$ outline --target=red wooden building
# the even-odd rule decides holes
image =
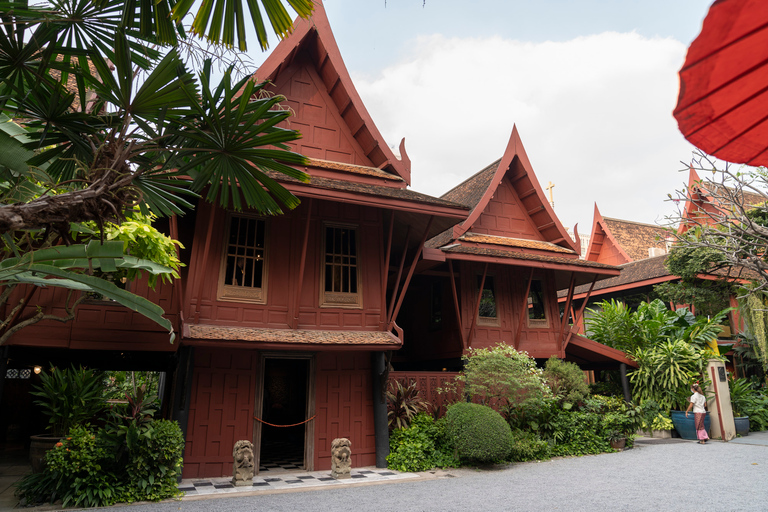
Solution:
[[[395,369],[426,369],[459,368],[461,355],[469,348],[487,347],[502,342],[528,352],[532,357],[545,359],[554,355],[580,364],[586,369],[632,364],[622,353],[582,337],[571,330],[569,316],[561,315],[557,299],[557,289],[569,289],[569,303],[564,310],[569,312],[571,296],[576,285],[588,285],[618,275],[620,270],[614,266],[579,259],[579,248],[569,236],[546,199],[520,139],[517,129],[513,129],[508,145],[502,157],[441,197],[465,205],[471,210],[467,219],[426,242],[423,260],[398,322],[408,334],[404,348],[395,355]]]
[[[133,290],[163,305],[179,336],[171,345],[166,334],[132,311],[99,301],[81,305],[71,323],[45,322],[19,332],[4,349],[3,360],[19,365],[74,361],[108,369],[153,369],[167,373],[165,414],[179,420],[186,434],[184,477],[214,477],[231,474],[232,447],[238,439],[253,440],[258,464],[265,470],[273,463],[318,470],[330,468],[330,443],[336,436],[352,439],[353,466],[381,465],[388,449],[384,395],[389,353],[395,369],[430,370],[458,367],[463,351],[504,341],[541,359],[555,355],[581,363],[586,369],[631,364],[622,353],[577,335],[560,313],[555,292],[619,275],[617,267],[578,259],[578,249],[546,201],[515,128],[502,158],[438,199],[409,190],[411,166],[402,141],[398,157],[383,139],[356,91],[343,62],[321,3],[317,3],[313,18],[296,24],[294,32],[277,46],[255,75],[258,80],[271,80],[270,91],[284,95],[292,112],[289,124],[304,134],[293,149],[310,157],[309,184],[273,176],[302,200],[300,207],[282,216],[266,218],[255,212],[234,212],[200,201],[194,212],[169,222],[167,231],[184,244],[182,280],[151,292],[144,283],[132,284]],[[37,289],[31,301],[50,311],[61,312],[65,292]]]

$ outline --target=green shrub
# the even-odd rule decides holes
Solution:
[[[638,362],[639,368],[628,373],[633,389],[633,401],[641,403],[651,399],[658,404],[662,411],[668,414],[671,409],[676,408],[683,411],[687,407],[691,384],[701,377],[706,361],[705,353],[693,345],[682,340],[661,342],[648,348],[636,350],[631,356]]]
[[[27,476],[17,486],[16,495],[32,505],[46,501],[52,503],[61,498],[63,506],[95,507],[142,500],[156,501],[179,496],[177,481],[182,465],[183,435],[177,423],[173,421],[152,419],[155,397],[146,393],[142,385],[134,396],[129,396],[128,404],[114,410],[105,427],[97,429],[80,426],[72,427],[67,437],[46,454],[47,465],[44,472]]]
[[[34,403],[39,406],[44,415],[48,417],[50,433],[58,438],[68,433],[73,426],[82,425],[94,419],[98,419],[105,409],[106,404],[102,397],[102,373],[94,370],[73,366],[68,369],[53,368],[50,374],[43,372],[39,375],[41,384],[34,386],[35,391],[30,393],[39,398]]]
[[[390,433],[390,453],[387,458],[388,467],[400,471],[424,471],[437,467],[456,467],[458,463],[454,456],[455,449],[446,435],[444,418],[436,421],[429,415],[422,413],[413,418],[409,427],[396,429]]]
[[[576,456],[602,453],[610,450],[610,445],[607,438],[611,421],[606,422],[605,415],[595,413],[576,411],[562,411],[553,421],[553,430],[550,442],[550,452],[552,456]]]
[[[482,463],[490,463],[504,460],[508,457],[512,443],[512,433],[510,427],[500,414],[487,406],[469,403],[457,403],[449,407],[445,417],[448,434],[455,444],[458,457],[463,461]]]
[[[535,361],[524,352],[519,352],[509,345],[501,343],[493,347],[480,349],[469,349],[468,354],[464,356],[464,370],[457,378],[458,382],[464,385],[464,393],[475,402],[501,409],[508,404],[515,406],[524,406],[530,401],[537,401],[551,394],[543,379],[541,370],[536,367]]]
[[[177,478],[181,473],[183,463],[182,452],[184,445],[184,438],[180,427],[177,422],[166,420],[156,420],[136,428],[135,439],[128,446],[125,469],[129,478],[127,480],[128,492],[125,501],[155,501],[178,496]]]
[[[543,374],[545,380],[552,392],[558,399],[561,404],[569,404],[574,405],[584,400],[589,395],[589,388],[583,372],[575,363],[563,361],[555,356],[553,356],[546,362]]]
[[[540,438],[535,433],[523,431],[518,429],[512,431],[512,439],[511,448],[509,456],[509,460],[519,462],[534,460],[544,460],[549,458],[549,444]]]
[[[61,499],[64,507],[70,506],[83,507],[109,506],[121,500],[124,491],[124,487],[115,473],[115,462],[110,449],[100,431],[82,426],[75,426],[69,431],[68,436],[46,454],[46,468],[43,473],[24,480],[17,490],[17,495],[25,497],[28,504]]]

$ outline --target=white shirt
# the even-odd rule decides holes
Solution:
[[[706,412],[704,407],[706,403],[706,397],[698,392],[694,392],[694,394],[690,397],[690,401],[693,405],[693,413],[702,413]]]

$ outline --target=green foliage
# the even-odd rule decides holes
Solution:
[[[589,388],[584,373],[575,363],[564,361],[553,355],[545,364],[543,375],[553,394],[561,404],[569,404],[574,405],[584,400],[589,395]]]
[[[719,311],[728,307],[732,293],[730,284],[724,280],[696,279],[691,281],[669,282],[662,283],[654,286],[654,291],[662,300],[676,304],[686,304],[692,306],[697,314],[707,316],[715,315]]]
[[[390,430],[395,429],[404,429],[408,427],[415,416],[420,413],[428,410],[430,404],[419,397],[419,393],[418,386],[416,381],[412,381],[405,387],[400,381],[390,382],[387,392],[388,423]]]
[[[669,340],[683,340],[703,348],[709,340],[716,338],[721,330],[720,324],[730,310],[726,308],[709,318],[703,316],[695,317],[685,307],[671,312],[661,300],[657,299],[649,303],[642,302],[636,311],[631,312],[621,303],[613,300],[600,302],[597,310],[590,309],[590,315],[586,320],[587,335],[593,340],[629,353]]]
[[[46,454],[46,470],[39,476],[23,480],[16,493],[25,497],[28,503],[34,503],[46,500],[53,502],[61,498],[63,507],[71,506],[84,507],[109,506],[121,500],[125,489],[115,471],[116,469],[109,445],[100,431],[86,426],[75,426],[69,431],[68,436]]]
[[[177,246],[182,249],[184,248],[182,244],[159,231],[152,225],[158,217],[151,213],[144,215],[137,209],[129,214],[129,218],[119,224],[108,223],[104,226],[102,235],[108,240],[116,240],[124,242],[124,252],[138,258],[148,260],[171,269],[168,273],[159,274],[163,282],[172,282],[172,278],[179,279],[178,271],[183,265],[177,255]],[[142,268],[122,268],[113,273],[115,280],[122,280],[133,281],[142,277]],[[95,235],[99,231],[94,221],[80,226],[81,231],[90,228]],[[148,273],[148,284],[152,289],[156,285],[158,274]]]
[[[733,285],[725,280],[719,279],[702,279],[698,277],[703,274],[710,274],[714,269],[722,267],[725,263],[722,252],[714,247],[695,244],[678,243],[673,246],[665,260],[665,265],[671,274],[682,277],[680,282],[667,282],[655,286],[654,290],[664,301],[691,305],[699,315],[710,316],[728,307]],[[701,230],[691,229],[683,236],[684,240],[701,237]]]
[[[69,431],[73,426],[82,425],[89,421],[97,419],[105,409],[106,404],[102,397],[102,376],[100,372],[73,366],[68,369],[53,368],[50,374],[43,371],[40,375],[41,383],[33,387],[36,390],[30,393],[39,398],[35,403],[48,418],[49,428],[54,436],[60,437]]]
[[[130,478],[127,483],[127,494],[124,501],[157,501],[180,496],[177,485],[177,477],[181,474],[184,439],[181,429],[176,421],[162,420],[155,420],[142,424],[134,424],[126,432],[127,453],[124,468]]]
[[[641,403],[647,400],[654,400],[666,414],[673,408],[685,410],[687,399],[690,395],[690,387],[693,382],[701,378],[706,359],[703,351],[682,340],[675,341],[665,341],[648,348],[635,350],[632,356],[638,363],[639,368],[628,373],[629,379],[633,388],[633,399],[637,402]]]
[[[463,461],[478,463],[491,463],[505,460],[509,455],[513,441],[511,429],[505,420],[499,413],[487,406],[470,403],[458,403],[450,406],[447,411],[445,418],[449,437],[455,443],[457,456]]]
[[[533,432],[516,429],[512,431],[512,440],[509,457],[510,461],[521,462],[535,460],[545,460],[549,458],[549,444],[545,441],[541,439]]]
[[[601,453],[611,450],[608,437],[611,431],[623,431],[625,421],[621,415],[613,414],[605,414],[577,411],[563,411],[553,419],[553,430],[550,440],[550,452],[552,456],[577,456]]]
[[[756,356],[762,364],[764,371],[768,371],[768,294],[761,290],[756,290],[747,288],[740,291],[739,308],[745,321],[754,339],[752,347]]]
[[[125,371],[104,371],[104,385],[103,390],[104,398],[122,400],[126,399],[126,395],[132,396],[136,394],[138,389],[144,386],[147,395],[157,395],[159,384],[159,373],[150,371],[143,372]]]
[[[468,354],[464,356],[464,370],[456,379],[464,385],[464,392],[475,401],[494,407],[502,407],[508,404],[514,404],[523,408],[527,402],[535,402],[551,394],[543,379],[541,370],[536,367],[535,361],[524,352],[519,352],[509,345],[500,343],[494,347],[479,349],[469,349]]]
[[[437,467],[454,467],[459,465],[454,456],[455,449],[445,432],[445,420],[441,419],[436,421],[429,415],[421,413],[415,416],[407,428],[397,428],[390,433],[390,453],[387,458],[388,467],[400,471],[424,471]]]
[[[177,478],[181,473],[184,438],[177,422],[152,419],[155,396],[147,396],[142,385],[136,395],[129,395],[127,408],[111,415],[103,428],[76,426],[70,430],[68,436],[46,455],[47,466],[43,473],[26,477],[19,484],[17,494],[31,504],[47,501],[52,503],[60,498],[64,506],[108,506],[118,502],[155,501],[179,496]]]
[[[762,431],[768,429],[768,396],[764,393],[764,389],[756,387],[752,382],[744,378],[736,379],[730,378],[729,385],[734,418],[735,417],[749,416],[750,425],[750,431]]]

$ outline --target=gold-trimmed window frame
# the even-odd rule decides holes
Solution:
[[[255,214],[227,212],[226,225],[222,250],[217,290],[217,299],[222,301],[245,302],[263,304],[267,303],[267,294],[269,259],[269,224],[264,216]],[[254,220],[261,222],[263,229],[264,246],[262,250],[262,260],[261,287],[248,287],[225,284],[227,268],[227,260],[230,255],[230,237],[232,226],[232,221],[235,218]]]
[[[336,308],[359,309],[363,309],[363,287],[361,265],[362,264],[360,247],[361,247],[359,226],[355,224],[351,224],[330,222],[324,222],[322,233],[320,261],[320,282],[319,290],[320,294],[319,303],[320,307],[325,308]],[[326,269],[328,253],[326,245],[327,233],[327,229],[335,229],[350,230],[355,232],[355,274],[357,291],[353,293],[349,292],[329,292],[325,290],[326,286]]]

